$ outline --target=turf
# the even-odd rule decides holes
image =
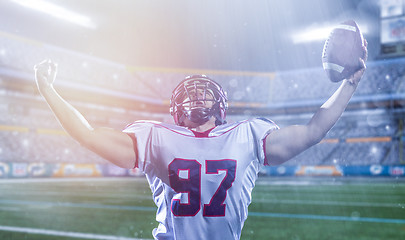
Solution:
[[[259,178],[257,185],[253,192],[253,201],[249,208],[250,215],[245,223],[241,239],[287,239],[296,240],[337,239],[341,240],[378,239],[405,239],[405,179],[377,179],[369,178],[353,179],[343,178],[339,179],[323,178]],[[69,237],[63,234],[69,232],[84,234],[93,234],[96,238],[102,236],[152,239],[151,231],[157,225],[155,219],[155,209],[150,190],[144,178],[102,179],[88,179],[73,179],[50,181],[0,180],[0,226],[47,230],[47,234],[0,230],[0,239],[91,239],[91,237],[82,238],[79,236]],[[62,236],[54,236],[49,231],[62,232]]]

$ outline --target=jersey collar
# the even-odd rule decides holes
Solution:
[[[205,138],[209,137],[209,134],[215,127],[212,128],[207,130],[203,132],[198,132],[190,129],[193,133],[195,137],[200,138]]]

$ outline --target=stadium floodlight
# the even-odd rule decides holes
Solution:
[[[14,2],[22,6],[36,10],[50,15],[57,18],[88,28],[95,29],[96,25],[89,17],[79,14],[57,5],[44,0],[11,0]]]
[[[300,31],[297,32],[291,35],[292,40],[294,44],[306,43],[319,41],[323,41],[327,39],[329,35],[332,30],[336,25],[331,26],[317,27],[310,27],[304,30]],[[360,28],[363,35],[367,33],[368,29],[367,25],[363,25],[359,24],[359,28]]]

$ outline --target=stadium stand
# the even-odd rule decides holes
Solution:
[[[32,67],[44,58],[50,58],[59,63],[59,72],[58,87],[64,88],[70,91],[78,91],[93,94],[95,98],[87,99],[71,97],[69,100],[85,114],[93,124],[121,129],[134,120],[147,119],[162,121],[172,121],[168,111],[168,102],[173,88],[185,75],[205,73],[201,70],[179,69],[156,69],[126,66],[121,64],[36,42],[27,41],[8,34],[1,33],[0,38],[0,162],[90,163],[105,164],[105,160],[86,150],[65,134],[35,89]],[[405,90],[405,59],[396,59],[371,62],[347,111],[322,142],[296,157],[284,165],[364,165],[379,164],[384,165],[405,164],[402,154],[404,147],[403,140],[405,132],[403,125]],[[310,113],[329,97],[339,85],[330,83],[321,68],[271,73],[257,73],[214,71],[205,71],[210,76],[218,81],[228,92],[230,103],[228,118],[230,122],[253,116],[275,117],[280,126],[307,120]],[[121,98],[125,101],[131,101],[130,105],[122,106],[114,97]],[[149,110],[151,105],[158,106],[158,110]]]

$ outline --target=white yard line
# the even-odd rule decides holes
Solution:
[[[0,179],[0,184],[17,183],[35,183],[56,182],[101,182],[106,181],[104,182],[119,181],[141,181],[146,182],[146,179],[143,177],[89,177],[85,178],[77,177],[71,177],[59,178],[53,177],[55,178],[49,177],[51,178],[12,178]]]
[[[252,203],[262,203],[283,204],[290,204],[297,205],[295,204],[304,205],[318,205],[339,206],[346,206],[367,207],[381,207],[400,208],[404,208],[405,204],[405,203],[383,203],[361,202],[356,202],[334,201],[329,201],[321,200],[323,201],[311,200],[292,200],[284,199],[280,200],[264,199],[253,199]]]
[[[104,235],[88,233],[71,232],[61,231],[50,230],[46,229],[26,228],[19,227],[5,226],[0,226],[0,231],[18,232],[44,235],[59,236],[76,238],[91,239],[113,240],[141,240],[143,239],[136,238],[132,238],[116,236],[108,235]]]

